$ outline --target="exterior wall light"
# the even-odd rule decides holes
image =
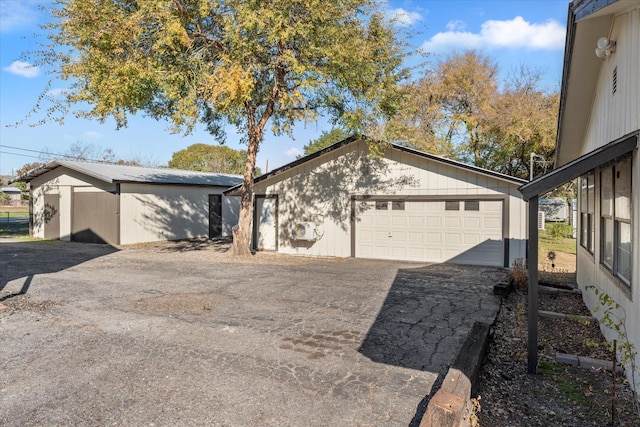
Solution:
[[[616,42],[608,39],[607,37],[602,37],[598,39],[597,44],[595,51],[596,56],[601,59],[604,60],[609,56],[616,51]]]

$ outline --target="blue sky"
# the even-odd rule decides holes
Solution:
[[[47,6],[48,2],[33,0],[1,0],[0,5],[0,175],[8,175],[26,163],[38,160],[38,151],[63,154],[72,143],[81,142],[101,148],[111,148],[119,158],[135,158],[158,165],[166,165],[174,152],[196,143],[215,143],[203,128],[188,136],[169,134],[166,123],[142,117],[132,118],[127,129],[116,130],[113,121],[102,124],[97,121],[68,118],[63,125],[53,124],[31,127],[25,124],[15,127],[6,126],[23,120],[35,104],[50,78],[44,71],[30,66],[30,59],[20,54],[37,48],[38,42],[46,42],[38,25],[46,22],[49,16],[38,7]],[[543,73],[543,85],[550,90],[558,90],[561,78],[568,0],[508,0],[486,1],[458,0],[388,0],[383,5],[389,15],[397,17],[397,25],[406,27],[414,35],[409,44],[426,49],[430,61],[446,57],[450,52],[473,48],[491,57],[497,64],[503,78],[523,65]],[[263,171],[270,170],[294,160],[305,144],[319,136],[322,131],[331,129],[324,119],[317,123],[297,125],[292,138],[267,134],[259,152],[257,164]],[[227,143],[231,148],[244,149],[233,129],[229,129]],[[51,89],[62,89],[64,84],[56,81]]]

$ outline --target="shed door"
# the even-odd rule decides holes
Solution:
[[[356,226],[356,257],[401,260],[504,266],[504,245],[503,238],[502,201],[383,201],[365,202],[365,210],[359,214]]]
[[[222,236],[222,195],[209,195],[209,238],[214,238]]]
[[[46,239],[55,240],[60,238],[60,224],[59,201],[59,194],[44,194],[44,209],[43,213],[44,237]]]
[[[72,233],[71,240],[77,242],[118,244],[118,195],[107,192],[74,192],[73,197]]]
[[[277,197],[261,196],[255,196],[254,224],[254,229],[253,236],[254,242],[253,247],[257,250],[277,250]]]

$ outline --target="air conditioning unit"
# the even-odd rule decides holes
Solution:
[[[543,211],[538,211],[537,224],[537,226],[538,230],[545,230],[545,212]]]
[[[295,225],[293,232],[293,237],[295,240],[312,241],[316,241],[316,225],[311,222],[302,222]]]

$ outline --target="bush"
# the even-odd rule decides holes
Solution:
[[[556,238],[569,238],[573,236],[573,228],[570,224],[563,222],[558,223],[547,223],[546,226],[548,229],[548,233],[551,237]]]

